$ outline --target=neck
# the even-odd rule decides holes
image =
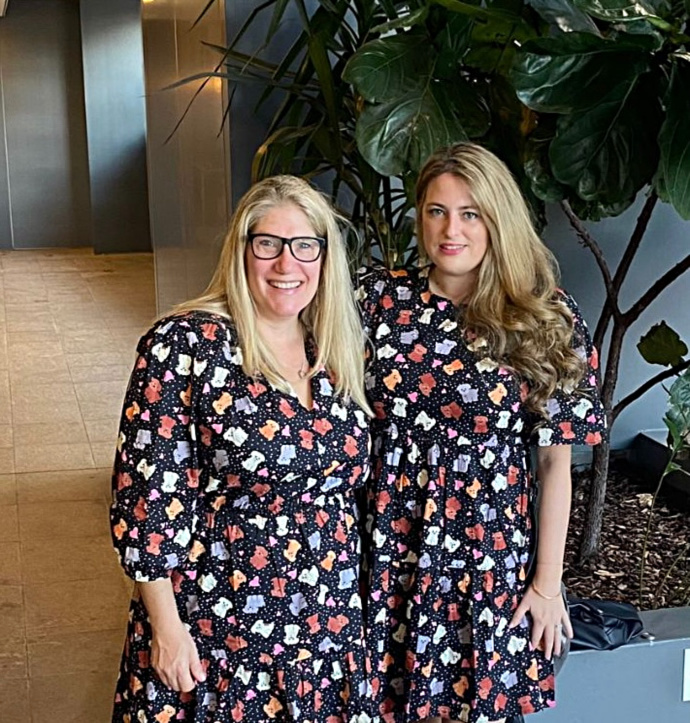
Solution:
[[[439,272],[438,268],[434,266],[429,275],[429,281],[432,292],[450,300],[456,305],[467,301],[470,297],[474,289],[476,278],[475,274],[469,274],[461,276],[452,276]]]
[[[284,320],[267,320],[260,317],[257,320],[257,328],[262,337],[269,342],[280,341],[287,341],[302,340],[304,337],[304,328],[298,318]]]

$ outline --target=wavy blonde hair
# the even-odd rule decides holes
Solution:
[[[529,210],[517,183],[504,163],[490,151],[474,143],[460,143],[438,151],[430,157],[422,169],[416,187],[418,237],[423,247],[422,212],[428,186],[432,180],[446,173],[459,177],[466,183],[490,234],[490,241],[479,269],[475,288],[463,313],[463,326],[488,342],[484,351],[528,381],[530,387],[526,403],[534,412],[544,414],[546,402],[558,387],[573,389],[585,374],[584,363],[571,346],[573,331],[573,316],[560,298],[556,288],[558,269],[555,259],[534,230]]]
[[[304,180],[294,176],[278,175],[258,182],[242,197],[233,215],[212,281],[200,296],[177,306],[174,313],[203,310],[230,318],[237,330],[243,357],[243,369],[250,377],[260,373],[277,388],[287,390],[288,383],[281,374],[275,357],[267,341],[261,336],[256,322],[257,310],[248,286],[246,266],[247,235],[268,212],[282,206],[293,205],[305,214],[316,235],[328,241],[322,257],[321,270],[316,296],[300,315],[300,321],[316,344],[318,356],[310,376],[322,365],[335,377],[337,394],[353,399],[357,405],[368,411],[363,382],[364,348],[362,331],[349,275],[347,255],[339,226],[339,217],[325,198]]]

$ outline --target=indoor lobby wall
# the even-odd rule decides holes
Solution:
[[[212,80],[195,100],[183,122],[176,128],[201,81],[193,82],[175,89],[166,88],[177,81],[212,68],[220,57],[201,42],[223,45],[225,41],[225,7],[221,0],[215,3],[199,25],[192,30],[192,25],[207,4],[207,0],[157,0],[142,4],[147,113],[147,150],[152,242],[154,248],[158,310],[161,314],[175,304],[199,293],[206,285],[214,268],[229,216],[229,148],[227,127],[220,133],[226,99],[223,82]]]
[[[72,0],[22,0],[9,4],[7,16],[0,18],[0,210],[0,248],[24,248],[80,246],[90,245],[90,201],[80,42],[79,5]]]

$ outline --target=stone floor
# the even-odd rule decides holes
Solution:
[[[130,585],[119,568],[110,544],[107,513],[111,466],[119,412],[137,341],[156,313],[152,256],[146,255],[95,256],[89,249],[0,252],[0,723],[105,723],[110,720],[110,704],[124,632]]]

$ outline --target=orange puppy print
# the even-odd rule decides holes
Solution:
[[[394,369],[391,373],[383,379],[385,385],[389,390],[393,391],[398,384],[402,381],[402,377],[398,369]]]

